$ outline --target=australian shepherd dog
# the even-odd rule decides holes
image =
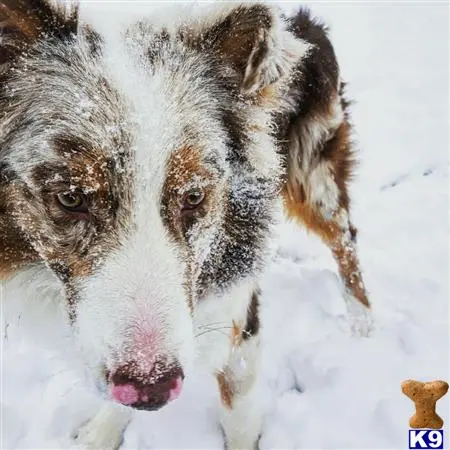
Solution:
[[[191,14],[175,14],[171,20],[157,12],[122,29],[101,32],[79,18],[77,5],[57,5],[44,0],[0,0],[0,276],[5,299],[23,285],[46,285],[45,294],[35,289],[34,296],[54,295],[63,309],[87,368],[104,387],[112,401],[78,432],[78,439],[87,446],[117,448],[132,409],[157,410],[178,397],[194,364],[201,364],[216,377],[222,401],[222,424],[228,448],[254,449],[260,435],[262,419],[253,388],[258,373],[259,303],[258,278],[266,265],[271,231],[281,204],[289,217],[321,237],[334,254],[343,283],[343,295],[348,305],[351,327],[356,334],[367,334],[370,327],[369,305],[355,248],[356,230],[350,219],[348,185],[354,163],[348,107],[335,55],[325,27],[304,9],[287,18],[274,5],[229,3],[192,7]],[[204,333],[220,324],[221,333]]]

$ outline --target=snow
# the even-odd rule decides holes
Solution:
[[[269,410],[260,444],[261,448],[407,448],[408,419],[413,414],[413,404],[400,390],[401,381],[409,378],[421,380],[449,379],[448,204],[448,10],[446,4],[394,3],[353,3],[311,4],[312,10],[331,24],[333,39],[344,76],[349,82],[349,95],[358,100],[353,109],[353,117],[358,133],[361,162],[352,191],[354,200],[353,219],[359,229],[359,252],[378,327],[370,338],[355,338],[350,336],[335,265],[328,251],[316,238],[308,236],[294,225],[283,222],[279,227],[274,259],[263,279],[262,329],[263,373],[261,396]],[[2,449],[60,448],[72,445],[68,437],[77,424],[83,423],[102,402],[85,383],[76,361],[69,359],[52,344],[65,342],[66,336],[54,337],[47,329],[41,338],[8,329],[8,339],[2,342]],[[223,448],[223,439],[218,423],[218,396],[214,381],[205,374],[199,373],[187,380],[180,398],[158,412],[137,412],[125,433],[123,448]],[[446,424],[450,421],[448,395],[438,402],[438,411]]]

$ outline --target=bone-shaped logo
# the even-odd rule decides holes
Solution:
[[[449,386],[447,382],[443,381],[434,381],[426,383],[412,380],[406,380],[401,384],[402,392],[412,400],[415,404],[416,412],[410,419],[409,423],[411,428],[417,429],[422,428],[439,429],[443,427],[443,419],[436,414],[436,402],[447,393]]]

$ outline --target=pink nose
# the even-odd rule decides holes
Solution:
[[[110,377],[110,393],[112,398],[119,403],[138,409],[151,410],[156,410],[179,397],[182,389],[184,376],[182,370],[177,366],[161,371],[161,367],[158,367],[158,374],[152,373],[146,375],[138,374],[131,370],[129,365],[125,365],[116,370]]]

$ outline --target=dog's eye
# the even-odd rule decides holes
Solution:
[[[87,201],[85,195],[81,193],[73,192],[66,192],[64,193],[59,193],[57,196],[57,200],[61,207],[66,210],[70,212],[83,213],[88,213]]]
[[[188,192],[183,196],[182,203],[182,209],[184,210],[188,210],[197,208],[203,201],[205,197],[205,196],[204,192],[198,189],[195,189]]]

